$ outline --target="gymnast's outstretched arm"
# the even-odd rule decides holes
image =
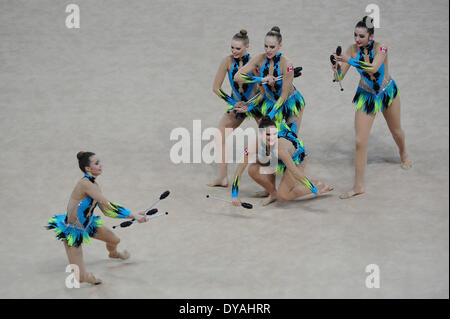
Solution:
[[[260,54],[256,56],[252,58],[251,58],[249,62],[238,70],[234,76],[234,81],[240,83],[246,82],[245,81],[241,75],[243,74],[247,74],[253,72],[258,69],[260,65],[261,65],[265,58],[265,54]]]
[[[237,168],[235,174],[233,178],[232,191],[232,202],[234,206],[239,206],[241,205],[241,201],[239,199],[239,186],[242,175],[249,163],[250,159],[254,158],[256,154],[256,143],[249,143],[249,145],[247,149],[246,147],[243,154],[241,157],[240,163]]]
[[[102,193],[98,184],[86,180],[81,181],[82,190],[86,195],[90,197],[97,202],[99,207],[103,213],[105,215],[112,218],[124,218],[137,219],[140,223],[146,220],[145,216],[138,214],[134,214],[126,208],[116,203],[109,201]]]

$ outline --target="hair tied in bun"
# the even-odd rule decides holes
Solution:
[[[247,30],[243,29],[240,30],[240,31],[233,36],[232,40],[236,40],[243,41],[244,45],[248,45],[249,43],[249,39],[247,35]]]
[[[77,153],[77,159],[81,159],[83,156],[85,152],[83,151],[81,151]]]
[[[79,164],[79,168],[85,173],[86,173],[85,168],[90,166],[90,157],[96,154],[92,152],[87,152],[81,151],[77,153],[77,157]]]
[[[277,26],[273,26],[275,27],[272,27],[271,31],[280,33],[280,28]]]
[[[281,29],[277,26],[273,26],[270,31],[265,35],[267,36],[269,36],[276,37],[279,44],[280,43],[282,42],[282,36],[280,30]]]
[[[369,16],[365,16],[362,21],[363,21],[368,29],[370,29],[374,27],[373,20],[373,18]]]
[[[355,28],[364,28],[368,31],[369,35],[373,35],[374,33],[374,28],[375,30],[373,23],[373,18],[369,16],[365,16],[356,24]]]

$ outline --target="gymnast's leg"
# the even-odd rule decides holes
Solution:
[[[226,147],[225,142],[227,137],[226,134],[226,128],[230,128],[233,130],[240,126],[244,119],[236,118],[234,112],[230,112],[224,114],[219,124],[218,129],[220,133],[220,136],[215,135],[216,149],[221,149],[221,161],[219,165],[219,177],[206,185],[213,187],[217,186],[222,187],[228,187],[228,182],[226,156]]]
[[[405,134],[401,126],[400,113],[400,97],[398,94],[387,109],[383,110],[383,115],[385,119],[392,136],[398,147],[402,164],[401,167],[404,169],[409,169],[412,165],[411,161],[408,158],[405,145]]]
[[[81,283],[85,282],[96,285],[101,283],[101,280],[96,278],[91,272],[86,272],[83,260],[83,254],[81,245],[77,247],[73,246],[69,246],[65,240],[64,245],[69,262],[71,264],[77,265],[79,270],[79,278],[76,279]]]
[[[365,170],[367,162],[367,147],[371,129],[375,118],[375,114],[368,114],[358,109],[355,113],[355,130],[356,134],[355,145],[355,156],[354,160],[355,170],[355,174],[354,185],[352,189],[346,193],[340,195],[340,199],[347,199],[357,195],[363,194],[365,191],[364,184],[364,180]]]
[[[251,178],[265,189],[269,195],[268,198],[263,201],[262,204],[264,206],[268,205],[273,202],[277,200],[277,192],[275,184],[275,174],[265,174],[261,172],[262,166],[257,163],[253,163],[248,167],[248,172]]]
[[[288,170],[286,170],[280,182],[278,189],[278,197],[280,200],[287,201],[295,199],[312,193],[312,191],[294,178],[293,174]],[[327,185],[320,181],[319,180],[316,184],[318,191],[317,197],[333,190],[332,186]],[[297,165],[297,168],[303,173],[306,163],[306,158],[303,162],[303,165]]]
[[[110,259],[111,258],[116,258],[124,260],[129,258],[130,256],[129,252],[125,250],[123,252],[119,252],[117,251],[117,247],[120,242],[120,240],[111,230],[104,226],[99,228],[98,229],[96,234],[94,237],[95,239],[103,241],[106,243],[106,249],[108,250]]]

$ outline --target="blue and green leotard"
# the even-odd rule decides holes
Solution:
[[[367,66],[364,60],[364,48],[360,48],[357,55],[356,59],[351,58],[348,63],[355,67],[361,76],[361,79],[355,95],[352,102],[356,104],[356,110],[360,110],[368,114],[375,114],[388,108],[391,104],[393,100],[399,93],[398,88],[394,80],[389,75],[387,77],[385,63],[382,64],[376,73],[371,76],[366,72]],[[370,63],[372,63],[374,59],[374,41],[373,39],[366,48],[368,53]]]
[[[226,94],[225,92],[220,89],[217,91],[222,99],[229,104],[226,109],[230,111],[233,110],[235,104],[242,101],[247,102],[255,93],[256,86],[255,83],[246,83],[240,84],[234,81],[234,75],[238,72],[240,65],[241,60],[242,62],[242,66],[246,65],[249,61],[251,56],[247,53],[239,59],[233,58],[233,63],[228,73],[228,77],[230,85],[232,90],[231,95]],[[250,106],[248,112],[244,113],[235,113],[235,117],[239,119],[243,119],[248,116],[253,117],[259,117],[261,116],[257,109]]]
[[[295,148],[295,151],[291,158],[296,165],[303,165],[303,162],[306,156],[306,151],[303,144],[302,140],[298,138],[295,132],[297,131],[296,124],[296,120],[288,124],[284,121],[277,124],[278,134],[278,139],[283,138],[291,142]],[[268,160],[274,159],[278,161],[277,170],[276,168],[275,174],[284,174],[286,167],[285,163],[278,157],[275,151],[271,147],[270,154],[267,154],[266,144],[261,143],[257,154],[257,158],[264,158],[263,162],[267,164]],[[239,197],[239,176],[235,176],[232,186],[232,198]],[[300,181],[304,186],[311,190],[312,193],[317,194],[318,191],[311,181],[310,181],[305,177],[300,180]]]
[[[54,230],[56,237],[62,241],[66,241],[69,246],[79,247],[83,243],[91,243],[91,237],[95,236],[99,227],[102,227],[103,222],[99,216],[94,216],[93,213],[94,209],[98,206],[98,202],[94,204],[94,200],[88,196],[79,202],[76,213],[77,217],[76,222],[72,224],[68,222],[68,217],[66,213],[55,215],[48,221],[47,229]],[[115,203],[108,203],[109,207],[104,210],[105,215],[114,218],[125,218],[129,216],[130,211],[124,207]],[[95,182],[95,178],[91,175],[85,174],[83,178],[88,178],[93,183]]]
[[[275,82],[273,86],[272,86],[264,82],[265,95],[263,99],[257,107],[258,107],[263,115],[267,115],[273,119],[279,124],[283,119],[287,121],[292,116],[298,115],[299,111],[301,111],[305,105],[305,100],[298,90],[294,86],[294,89],[284,101],[280,99],[282,88],[283,80]],[[273,57],[273,77],[279,77],[282,73],[280,69],[281,53],[279,53]],[[269,75],[270,59],[267,58],[260,71],[260,77],[261,79]]]

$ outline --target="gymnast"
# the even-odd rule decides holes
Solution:
[[[364,177],[367,160],[367,146],[372,125],[377,113],[382,112],[391,133],[398,147],[400,155],[402,169],[409,169],[412,165],[407,154],[405,144],[405,134],[401,126],[400,115],[400,98],[397,85],[388,72],[388,49],[386,45],[374,41],[374,32],[373,19],[366,16],[356,24],[354,32],[355,44],[349,46],[345,53],[340,55],[333,53],[335,60],[344,64],[332,63],[332,68],[335,73],[335,80],[342,81],[351,65],[362,75],[353,101],[356,105],[355,120],[356,143],[355,158],[355,177],[353,189],[339,196],[342,200],[365,193],[364,182]]]
[[[102,165],[99,158],[95,153],[89,152],[79,152],[77,155],[80,169],[83,171],[84,175],[76,185],[71,195],[67,208],[67,213],[53,216],[48,222],[46,228],[54,230],[56,237],[63,241],[67,256],[70,264],[76,264],[79,268],[79,275],[78,282],[85,282],[96,285],[101,283],[101,280],[97,278],[90,272],[86,271],[83,260],[82,243],[91,243],[91,237],[105,242],[110,258],[115,258],[124,260],[129,258],[130,254],[125,250],[120,253],[117,249],[120,239],[108,228],[102,225],[103,221],[98,216],[94,216],[93,211],[97,205],[104,215],[113,218],[127,218],[134,219],[141,223],[146,221],[145,212],[141,212],[134,214],[124,207],[118,204],[112,202],[105,198],[101,191],[96,179],[102,172]]]
[[[252,179],[267,191],[269,195],[262,203],[263,207],[279,199],[287,201],[313,193],[318,196],[322,195],[333,190],[333,187],[326,185],[322,182],[317,182],[317,188],[309,181],[304,174],[306,162],[306,153],[302,141],[297,137],[296,133],[295,122],[289,125],[284,121],[280,124],[280,128],[269,116],[264,116],[259,122],[259,130],[258,135],[259,149],[255,141],[250,141],[248,148],[245,149],[244,156],[242,163],[238,165],[233,181],[232,188],[232,204],[235,206],[240,206],[241,202],[239,198],[239,187],[243,172],[251,161],[248,172]],[[273,167],[269,166],[270,161],[277,163],[276,169],[275,173],[283,174],[277,191],[274,181],[271,177],[273,174]]]
[[[220,121],[218,128],[220,135],[215,136],[216,143],[216,147],[220,147],[221,151],[221,160],[219,168],[219,177],[207,185],[215,188],[215,186],[224,187],[228,187],[228,182],[226,156],[225,152],[226,128],[236,129],[248,117],[260,116],[256,110],[252,110],[248,111],[248,107],[244,112],[242,108],[252,95],[253,97],[258,89],[254,83],[244,84],[234,81],[234,77],[238,70],[247,64],[250,59],[250,55],[247,51],[249,47],[249,38],[246,30],[243,29],[232,37],[231,46],[231,55],[225,57],[222,61],[217,72],[213,85],[213,92],[228,103],[227,109]],[[232,89],[231,96],[226,94],[221,88],[224,80],[227,75]],[[249,70],[250,73],[256,70]]]

